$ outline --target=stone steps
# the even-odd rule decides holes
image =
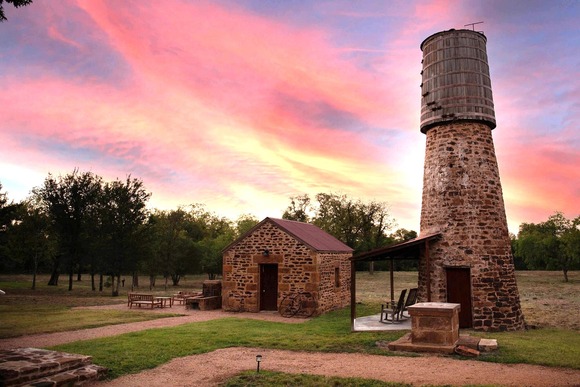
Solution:
[[[83,355],[73,354],[34,348],[18,348],[9,350],[0,350],[0,386],[64,386],[79,386],[89,381],[98,379],[105,375],[107,370],[103,367],[92,364],[92,357]]]

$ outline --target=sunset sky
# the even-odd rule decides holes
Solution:
[[[152,195],[150,208],[166,209],[201,202],[211,211],[235,220],[241,213],[280,218],[292,195],[340,192],[354,198],[388,202],[398,226],[419,231],[425,138],[419,130],[421,42],[431,34],[483,20],[476,28],[486,34],[498,128],[493,131],[510,231],[517,233],[519,223],[544,221],[557,210],[571,218],[580,215],[580,0],[466,1],[282,1],[116,0],[104,1],[34,0],[33,4],[19,9],[3,3],[8,21],[0,23],[0,182],[11,201],[26,199],[32,188],[41,185],[49,172],[58,177],[77,169],[92,172],[109,181],[131,175],[142,180]]]

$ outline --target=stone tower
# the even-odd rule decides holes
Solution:
[[[516,330],[525,328],[516,281],[499,174],[491,131],[496,125],[486,48],[486,37],[481,33],[469,30],[450,30],[431,35],[420,44],[423,52],[422,69],[421,130],[426,136],[426,142],[420,234],[441,233],[441,239],[434,243],[420,261],[419,286],[419,299],[437,302],[461,303],[460,326],[493,331]]]

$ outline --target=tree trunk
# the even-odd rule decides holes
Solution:
[[[169,276],[165,276],[165,291],[167,291],[168,277]]]
[[[82,280],[82,275],[81,273],[82,269],[83,268],[79,267],[79,270],[77,274],[77,282],[83,281]]]
[[[370,261],[369,264],[369,274],[372,275],[374,274],[374,261]]]
[[[53,269],[51,276],[47,285],[50,286],[58,286],[59,275],[58,266],[57,264]]]
[[[155,287],[156,277],[155,275],[149,275],[149,290],[151,290]]]
[[[39,255],[35,254],[33,260],[33,275],[32,286],[32,290],[35,290],[36,286],[36,281],[38,262],[38,256]]]
[[[181,276],[178,274],[173,274],[171,275],[172,281],[173,286],[178,286]]]
[[[563,269],[564,279],[565,277],[565,282],[569,282],[568,275],[567,276],[568,270],[569,269]]]
[[[103,287],[104,277],[102,273],[100,273],[99,276],[99,291],[101,292],[103,291]]]
[[[51,274],[51,276],[47,284],[49,286],[58,286],[58,281],[59,275],[58,271],[54,270],[53,271]]]
[[[138,288],[139,286],[139,280],[138,273],[134,272],[133,271],[132,276],[133,286]]]
[[[96,290],[95,283],[95,273],[91,273],[91,285],[92,291],[95,291]]]
[[[73,283],[74,273],[72,268],[70,268],[69,271],[69,282],[68,291],[72,291],[73,289]]]
[[[119,288],[121,280],[120,278],[120,274],[118,274],[117,277],[117,281],[116,285],[115,296],[119,296],[120,292],[119,294]]]
[[[112,297],[114,297],[118,296],[118,289],[116,289],[115,279],[115,275],[113,274],[109,277],[111,277],[111,281]]]

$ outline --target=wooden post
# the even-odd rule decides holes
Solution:
[[[356,276],[355,261],[351,259],[351,303],[351,331],[355,331],[354,322],[356,318]]]
[[[395,301],[394,296],[394,261],[392,258],[390,261],[390,289],[391,301],[393,302]]]

